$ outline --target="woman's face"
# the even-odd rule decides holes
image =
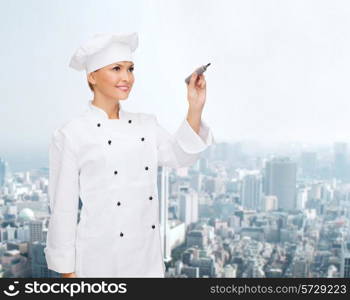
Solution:
[[[112,98],[118,100],[127,98],[132,88],[134,81],[134,73],[133,75],[134,66],[133,62],[129,61],[120,61],[106,66],[88,74],[88,78],[89,82],[93,84],[94,92],[98,92],[109,98]]]

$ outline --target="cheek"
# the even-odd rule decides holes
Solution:
[[[101,81],[102,81],[104,86],[114,86],[119,79],[117,72],[107,72],[101,77]]]

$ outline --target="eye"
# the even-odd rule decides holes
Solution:
[[[117,66],[112,69],[118,71],[121,69],[119,68],[121,67]],[[130,67],[129,69],[132,73],[134,71],[134,67]]]

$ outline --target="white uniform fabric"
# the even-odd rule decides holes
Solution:
[[[185,117],[174,136],[170,134],[158,124],[154,114],[126,112],[120,103],[119,119],[110,119],[104,110],[92,104],[90,100],[86,111],[54,131],[49,150],[49,197],[50,217],[46,245],[44,251],[49,269],[62,273],[76,272],[77,277],[164,277],[165,268],[162,255],[159,222],[159,209],[157,185],[157,165],[177,168],[194,165],[201,152],[214,142],[212,131],[202,119],[199,135],[191,128]],[[81,215],[78,223],[78,212],[79,196],[82,202]]]

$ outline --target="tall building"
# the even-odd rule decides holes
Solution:
[[[347,242],[342,244],[341,256],[341,260],[340,277],[343,278],[350,278],[350,242]]]
[[[236,278],[237,276],[237,265],[235,264],[231,265],[233,264],[227,264],[224,268],[223,273],[223,277],[226,278]]]
[[[309,268],[310,270],[309,262],[302,256],[295,256],[289,267],[292,274],[292,277],[297,278],[305,278],[309,277]]]
[[[347,144],[345,143],[334,143],[334,177],[341,180],[345,180],[347,177]]]
[[[278,201],[278,209],[287,211],[296,209],[296,183],[297,165],[290,158],[284,157],[275,158],[267,162],[265,172],[265,195],[273,195],[277,197]]]
[[[301,159],[300,159],[302,174],[305,177],[309,177],[311,178],[315,176],[316,175],[317,163],[317,156],[315,152],[303,152],[301,155]]]
[[[6,228],[7,232],[7,237],[8,241],[12,241],[15,240],[16,236],[15,238],[16,232],[16,228],[14,227],[12,227],[8,225]]]
[[[194,192],[194,191],[187,187],[180,187],[179,212],[179,219],[186,224],[186,226],[190,224],[198,221],[198,207],[199,209],[198,193]]]
[[[171,260],[170,236],[170,231],[168,219],[169,194],[169,167],[158,167],[158,181],[157,179],[158,189],[159,211],[161,238],[161,245],[163,254],[163,258],[166,263]]]
[[[27,243],[30,239],[29,225],[28,227],[28,225],[26,225],[19,227],[17,230],[17,238],[21,241],[27,241]]]
[[[30,243],[32,243],[36,241],[42,242],[43,240],[43,221],[39,220],[33,220],[29,222],[30,241]]]
[[[264,196],[263,199],[263,209],[265,212],[277,210],[278,208],[278,200],[276,196],[272,195],[268,196]]]
[[[47,263],[44,252],[44,247],[45,249],[46,244],[41,242],[35,241],[32,246],[32,252],[31,259],[32,257],[31,266],[31,270],[32,276],[30,277],[37,278],[57,278],[61,277],[60,274],[52,270],[48,269]]]
[[[304,187],[300,187],[302,188],[298,188],[297,193],[297,198],[296,209],[300,210],[304,210],[305,208],[305,206],[308,200],[308,189]]]
[[[204,232],[200,230],[193,230],[189,232],[188,233],[186,239],[186,245],[189,249],[189,247],[198,246],[199,248],[203,248],[206,246],[207,242],[206,237]]]
[[[262,208],[261,198],[262,196],[262,184],[261,175],[259,174],[249,174],[245,175],[242,182],[241,195],[241,202],[244,209],[248,209],[261,210]]]
[[[195,191],[200,192],[201,190],[204,177],[203,174],[196,172],[196,173],[190,176],[190,185]]]
[[[0,159],[0,187],[4,185],[6,176],[7,176],[8,170],[8,163],[4,160],[1,158]]]

